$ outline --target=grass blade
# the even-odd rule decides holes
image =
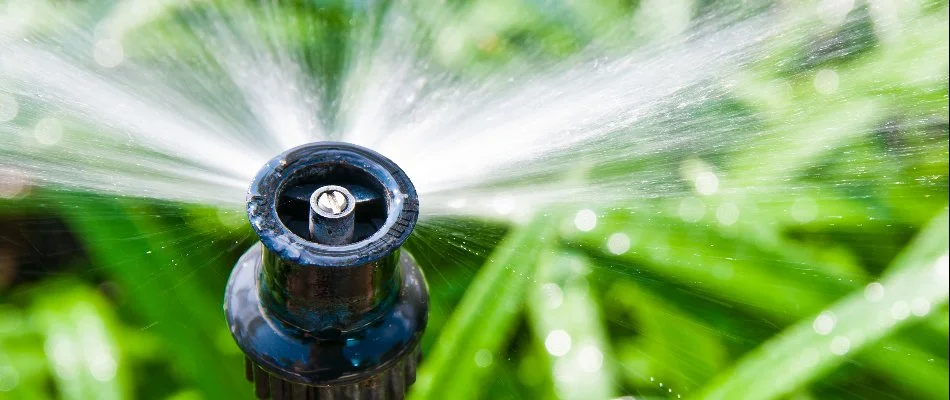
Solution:
[[[545,354],[558,397],[562,399],[614,398],[614,375],[607,355],[612,354],[607,344],[607,337],[602,321],[600,306],[592,294],[587,277],[591,269],[588,260],[580,256],[564,252],[541,255],[538,276],[539,285],[529,290],[528,303],[529,316],[538,342],[545,343],[546,350]]]
[[[770,399],[782,396],[822,375],[847,360],[846,355],[855,353],[915,320],[918,312],[910,313],[915,304],[927,304],[930,310],[947,301],[948,293],[947,267],[948,263],[948,214],[946,210],[934,218],[928,226],[893,263],[890,274],[880,281],[885,289],[883,297],[873,301],[866,299],[863,291],[852,294],[831,307],[833,326],[824,334],[818,334],[813,326],[814,318],[803,320],[749,354],[732,369],[721,375],[696,397],[707,399]]]
[[[244,379],[242,357],[229,337],[221,306],[222,293],[211,290],[198,279],[197,271],[221,261],[202,253],[197,241],[190,242],[180,235],[189,233],[185,228],[164,223],[147,209],[138,208],[135,202],[88,199],[76,195],[70,203],[77,207],[64,211],[73,229],[79,233],[93,260],[126,289],[133,306],[160,336],[170,352],[170,357],[190,383],[199,388],[210,398],[242,399],[251,397],[251,387]],[[186,248],[191,242],[194,247]]]
[[[476,361],[476,353],[489,354],[500,357],[521,311],[528,285],[534,281],[539,255],[554,238],[557,219],[549,215],[539,215],[528,225],[516,228],[505,238],[482,268],[447,322],[430,356],[426,357],[410,395],[411,399],[444,398],[462,399],[477,397],[479,389],[485,385],[482,379],[490,369],[480,367]]]
[[[94,291],[69,281],[47,283],[38,293],[53,293],[57,295],[40,295],[34,303],[31,312],[34,321],[46,339],[44,346],[59,396],[65,399],[81,399],[94,397],[100,399],[118,399],[129,398],[132,392],[128,371],[124,370],[124,365],[118,340],[117,324],[110,308]]]

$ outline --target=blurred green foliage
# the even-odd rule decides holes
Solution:
[[[699,121],[741,125],[752,134],[706,152],[629,161],[623,172],[664,169],[683,187],[692,187],[698,173],[715,172],[720,187],[738,189],[673,198],[643,199],[594,212],[594,226],[585,231],[575,227],[576,210],[548,210],[523,226],[505,227],[482,221],[447,219],[420,226],[409,246],[426,271],[433,297],[432,316],[424,345],[427,356],[411,398],[658,398],[787,399],[886,398],[948,398],[948,319],[946,279],[948,172],[947,2],[890,2],[896,8],[880,12],[876,2],[857,1],[845,22],[830,30],[814,17],[801,19],[798,33],[781,36],[765,56],[736,75],[734,89],[726,100],[682,113]],[[28,194],[0,201],[0,242],[9,242],[0,257],[0,398],[124,398],[225,399],[250,398],[252,388],[244,382],[242,356],[229,337],[221,311],[223,287],[234,261],[254,240],[240,213],[193,206],[35,189]],[[412,22],[428,33],[452,27],[452,34],[426,36],[434,65],[463,74],[483,74],[520,59],[564,59],[596,41],[600,46],[661,42],[674,34],[677,20],[700,21],[722,9],[763,8],[770,4],[710,0],[630,1],[457,0],[413,7]],[[386,2],[311,1],[247,3],[249,14],[278,24],[282,41],[304,57],[309,73],[327,86],[324,111],[332,113],[349,32],[381,22],[370,17],[389,6]],[[131,34],[153,52],[175,52],[184,60],[199,60],[202,49],[177,22],[200,23],[217,7],[237,6],[237,2],[171,1]],[[52,265],[29,265],[15,255],[32,244],[17,241],[17,221],[52,218],[64,222],[83,250]],[[834,70],[836,90],[828,94],[816,89],[816,76]],[[935,81],[922,72],[942,69]]]

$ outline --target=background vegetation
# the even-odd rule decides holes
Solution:
[[[684,119],[726,124],[742,123],[754,144],[633,160],[622,171],[666,170],[690,195],[636,200],[603,210],[547,210],[522,227],[477,220],[444,219],[419,229],[409,245],[426,272],[434,300],[425,345],[426,360],[412,393],[413,398],[635,398],[944,399],[948,397],[948,310],[946,305],[948,166],[947,3],[943,1],[856,1],[842,23],[829,26],[807,17],[773,48],[774,53],[744,70],[727,100],[684,111]],[[252,388],[244,381],[242,357],[226,329],[221,308],[224,285],[235,260],[255,240],[240,212],[43,188],[27,176],[0,177],[0,398],[112,398],[249,399]],[[632,43],[663,41],[676,18],[697,21],[729,8],[769,6],[710,0],[620,1],[457,0],[439,2],[439,14],[417,6],[413,22],[430,31],[453,25],[459,32],[451,47],[434,39],[432,58],[446,68],[479,75],[518,57],[557,59],[567,57],[621,25]],[[314,76],[332,82],[339,73],[348,35],[376,2],[310,1],[266,3],[299,23],[286,25],[289,42],[298,44]],[[188,40],[169,23],[202,13],[201,1],[166,2],[170,6],[143,23],[139,40],[157,40],[176,51],[188,51]],[[717,175],[718,186],[741,189],[710,192],[696,186],[698,176]],[[939,79],[924,79],[913,71],[940,70]],[[896,32],[880,28],[896,19],[907,28]],[[835,91],[822,84],[828,70],[835,75]],[[430,226],[457,228],[455,236]],[[820,6],[806,1],[803,10]]]

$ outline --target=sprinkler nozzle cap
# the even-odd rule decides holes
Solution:
[[[335,142],[317,142],[292,149],[274,158],[261,169],[249,188],[247,210],[251,224],[268,253],[288,263],[301,266],[336,267],[363,265],[383,258],[397,250],[409,236],[417,221],[419,204],[415,189],[408,177],[394,162],[376,152],[357,145]],[[318,192],[327,194],[322,199]]]
[[[309,226],[310,239],[318,243],[326,245],[343,245],[352,243],[354,238],[356,199],[345,187],[333,185],[326,185],[313,192],[310,199]]]
[[[347,189],[339,186],[329,185],[321,188],[314,192],[311,198],[311,204],[312,210],[319,213],[328,218],[340,218],[352,212],[354,208],[355,199]]]

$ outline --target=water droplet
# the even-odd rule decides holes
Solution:
[[[833,330],[835,326],[837,321],[836,317],[834,313],[830,311],[824,311],[814,320],[813,325],[813,330],[820,335],[826,335],[830,334]]]
[[[63,333],[53,335],[48,338],[45,344],[45,349],[47,356],[53,361],[55,373],[64,378],[71,379],[76,377],[80,372],[79,358],[76,352],[76,345]]]
[[[926,316],[930,312],[931,308],[931,303],[926,299],[921,297],[917,297],[912,300],[911,305],[911,311],[915,316],[922,317]]]
[[[596,346],[590,345],[586,345],[579,350],[578,361],[580,368],[584,371],[591,373],[597,372],[601,369],[603,362],[603,354]]]
[[[3,365],[5,366],[0,366],[0,392],[7,392],[13,390],[19,384],[20,378],[18,371],[14,367]]]
[[[462,29],[451,27],[443,29],[438,35],[436,42],[438,51],[444,60],[449,61],[453,61],[458,59],[463,56],[470,40],[469,36]]]
[[[124,49],[120,42],[112,39],[101,39],[95,43],[93,53],[96,63],[106,68],[112,68],[118,66],[124,59]]]
[[[697,222],[701,220],[705,214],[705,206],[701,199],[693,197],[687,197],[682,199],[679,206],[678,213],[681,219],[687,222]]]
[[[898,320],[903,320],[907,318],[910,313],[910,309],[908,305],[905,301],[897,301],[892,305],[891,310],[891,315],[893,319]]]
[[[714,194],[718,191],[719,185],[719,181],[717,175],[711,171],[702,171],[697,174],[694,183],[697,193],[706,196]]]
[[[59,143],[63,136],[63,127],[61,122],[55,118],[44,118],[38,122],[34,129],[34,135],[37,141],[41,144],[51,146]]]
[[[818,204],[812,199],[807,197],[796,199],[796,201],[790,207],[789,212],[792,218],[796,221],[803,224],[811,222],[818,216]]]
[[[107,349],[101,349],[103,350],[92,355],[88,363],[88,368],[93,378],[101,382],[105,382],[110,381],[116,377],[117,365],[115,358],[109,353]]]
[[[481,368],[485,368],[491,366],[493,362],[493,356],[491,352],[486,349],[481,349],[474,355],[474,360],[477,366]]]
[[[865,287],[864,295],[866,300],[872,303],[880,301],[884,296],[884,286],[877,282],[872,282]]]
[[[588,232],[592,230],[596,227],[597,223],[597,215],[591,210],[587,209],[583,209],[578,212],[575,216],[574,222],[577,229],[584,232]]]
[[[28,191],[29,180],[24,173],[14,170],[0,168],[0,194],[0,198],[16,198]]]
[[[830,350],[833,354],[841,356],[847,354],[850,349],[850,341],[847,337],[843,336],[837,336],[832,339],[830,346]]]
[[[547,308],[551,310],[556,309],[560,307],[563,301],[563,292],[559,285],[552,283],[547,283],[541,286],[541,291],[544,296],[546,303]]]
[[[608,250],[612,253],[616,255],[620,255],[626,253],[629,249],[631,245],[631,240],[626,234],[618,232],[613,234],[608,238],[607,245]]]
[[[716,215],[717,219],[721,225],[728,226],[735,224],[738,220],[740,213],[740,211],[736,204],[729,202],[724,202],[717,208]]]
[[[545,340],[545,347],[550,354],[554,356],[559,357],[566,355],[571,350],[571,338],[569,334],[563,330],[554,330],[548,334]]]

